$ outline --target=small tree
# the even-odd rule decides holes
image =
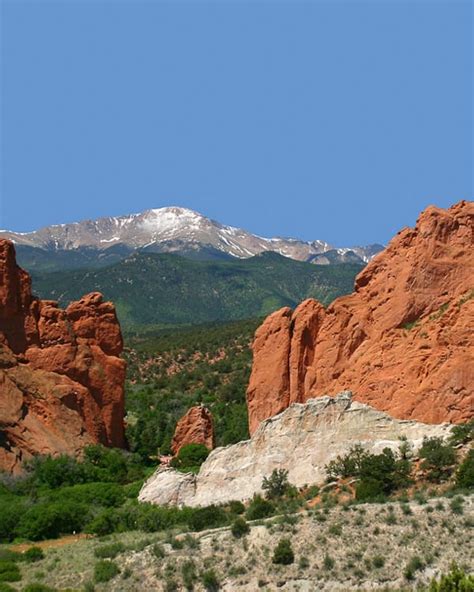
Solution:
[[[463,461],[459,466],[458,470],[456,474],[456,486],[460,488],[464,488],[466,489],[474,487],[474,449],[471,449]]]
[[[420,456],[423,460],[421,464],[421,468],[427,471],[427,476],[430,481],[439,482],[447,479],[450,475],[452,466],[455,462],[456,458],[455,452],[452,446],[444,443],[442,439],[438,437],[425,438],[419,452]]]
[[[269,478],[264,477],[262,484],[262,488],[266,493],[267,498],[272,499],[280,498],[287,492],[290,486],[288,479],[288,471],[284,469],[274,469]]]
[[[193,443],[182,446],[177,455],[171,462],[171,466],[183,472],[197,472],[202,463],[204,462],[209,454],[209,450],[205,445]]]
[[[246,535],[250,530],[249,526],[245,519],[240,517],[234,521],[232,525],[231,530],[232,535],[236,538],[240,538]]]
[[[453,563],[448,574],[442,575],[439,581],[435,579],[432,580],[429,588],[429,592],[469,592],[474,590],[474,576],[468,575],[457,566],[456,563]]]
[[[290,540],[286,538],[282,538],[278,543],[274,551],[272,562],[278,564],[288,565],[294,562],[294,553],[291,544]]]
[[[260,495],[255,495],[250,504],[247,510],[246,515],[247,519],[252,520],[262,519],[271,515],[274,513],[275,509],[274,505],[270,501],[263,499]]]

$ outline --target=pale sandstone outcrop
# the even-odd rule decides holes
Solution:
[[[400,438],[405,437],[417,450],[425,437],[439,436],[445,439],[452,429],[448,424],[430,425],[410,420],[397,420],[382,412],[352,400],[351,393],[345,392],[333,398],[327,396],[310,400],[303,404],[295,403],[281,413],[262,422],[250,440],[214,450],[203,464],[197,475],[184,475],[172,469],[158,469],[144,485],[139,495],[139,501],[168,505],[203,506],[235,500],[246,500],[261,491],[262,480],[278,467],[288,470],[289,481],[296,486],[323,482],[326,477],[324,467],[329,461],[346,452],[357,443],[369,451],[379,453],[386,447],[396,450],[400,444]]]

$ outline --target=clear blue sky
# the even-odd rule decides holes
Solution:
[[[413,224],[419,211],[431,202],[444,207],[473,195],[472,3],[468,1],[276,1],[115,1],[111,0],[41,1],[1,0],[2,51],[2,170],[0,228],[31,230],[44,225],[133,212],[168,205],[183,205],[228,224],[241,226],[259,234],[321,238],[338,245],[387,241],[400,227]]]

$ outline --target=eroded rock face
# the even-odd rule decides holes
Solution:
[[[42,301],[32,296],[30,276],[16,265],[14,248],[11,242],[0,239],[0,469],[17,472],[24,460],[36,454],[79,453],[83,446],[93,443],[121,447],[125,445],[123,420],[124,412],[124,396],[125,362],[119,358],[123,346],[121,333],[113,305],[103,301],[99,293],[89,294],[63,311],[52,301]]]
[[[315,300],[306,300],[293,313],[287,307],[270,315],[257,331],[253,346],[254,361],[247,394],[250,433],[254,432],[261,421],[286,408],[289,404],[347,389],[355,392],[355,399],[402,419],[410,418],[429,423],[466,421],[473,416],[474,402],[474,203],[463,201],[446,210],[430,207],[421,214],[415,227],[402,230],[390,243],[356,278],[354,294],[337,299],[326,310]]]
[[[184,416],[178,421],[172,441],[171,446],[172,452],[176,455],[183,446],[190,444],[203,444],[211,451],[214,447],[214,436],[213,421],[211,413],[206,407],[199,405],[190,408]]]
[[[421,445],[424,437],[448,437],[451,430],[450,425],[430,425],[408,420],[397,420],[382,412],[352,400],[351,393],[347,392],[332,398],[328,396],[310,400],[303,404],[295,403],[278,415],[263,421],[249,440],[212,451],[197,475],[188,474],[184,475],[172,469],[159,469],[144,485],[139,495],[139,500],[158,504],[171,505],[205,506],[214,503],[224,503],[234,500],[246,500],[260,492],[263,478],[269,476],[274,469],[287,469],[290,483],[300,487],[306,484],[321,484],[326,478],[324,466],[338,456],[347,453],[356,443],[373,453],[381,453],[385,447],[398,451],[401,437],[406,437],[416,451]]]

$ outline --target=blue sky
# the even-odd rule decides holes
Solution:
[[[339,245],[385,242],[400,228],[414,223],[420,210],[431,203],[444,207],[473,195],[472,5],[470,1],[318,1],[252,1],[188,2],[88,0],[56,2],[5,0],[1,2],[2,63],[1,178],[0,227],[23,231],[49,224],[127,213],[168,205],[187,206],[225,223],[244,227],[258,234],[320,238]]]

